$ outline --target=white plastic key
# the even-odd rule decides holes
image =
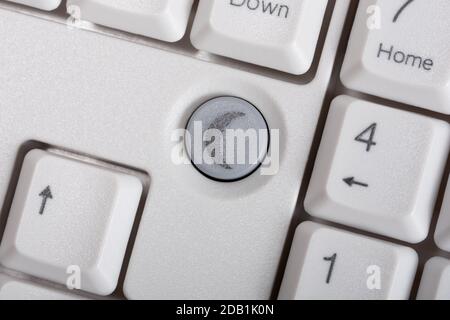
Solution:
[[[427,236],[434,207],[449,149],[450,137],[449,126],[446,122],[407,112],[394,109],[341,95],[333,101],[318,154],[305,202],[306,211],[314,216],[414,243],[424,240]]]
[[[360,2],[341,75],[342,81],[349,88],[405,103],[443,113],[450,114],[450,1],[444,0],[423,1],[419,0],[410,1],[404,0],[364,0]]]
[[[439,218],[434,236],[434,240],[439,248],[448,252],[450,252],[450,178],[447,183],[445,195],[443,201]]]
[[[360,299],[364,300],[375,299],[408,299],[416,270],[418,259],[416,252],[409,248],[324,226],[311,222],[306,222],[297,227],[279,295],[279,299],[285,300],[330,299]]]
[[[61,4],[61,0],[8,0],[8,1],[17,3],[22,4],[44,10],[50,11],[56,9]]]
[[[113,28],[169,42],[175,42],[181,39],[185,33],[192,7],[193,0],[153,0],[149,1],[135,0],[67,0],[67,9],[69,13],[78,15],[77,18]]]
[[[312,63],[328,0],[286,0],[282,2],[275,0],[226,0],[201,0],[196,16],[191,35],[192,42],[196,48],[212,53],[259,65],[295,74],[302,74],[308,71]]]
[[[450,300],[450,260],[445,259],[440,257],[434,257],[427,262],[425,266],[417,296],[417,300]]]
[[[23,280],[10,277],[4,274],[0,274],[0,300],[85,300],[85,298],[78,296],[74,294],[56,289],[45,287],[41,285],[30,282]]]
[[[10,269],[17,270],[38,277],[66,285],[68,280],[79,280],[79,289],[101,295],[107,295],[113,292],[116,286],[128,240],[142,191],[142,184],[138,178],[36,149],[29,152],[25,158],[0,248],[0,263]]]

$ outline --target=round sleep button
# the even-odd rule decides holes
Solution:
[[[248,101],[235,97],[218,97],[206,102],[196,109],[188,121],[185,137],[186,148],[191,161],[200,172],[211,179],[227,182],[243,179],[251,174],[259,167],[266,156],[269,144],[269,130],[266,122],[260,111]]]

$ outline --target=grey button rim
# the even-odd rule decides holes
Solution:
[[[225,98],[231,98],[241,100],[245,102],[254,108],[260,115],[263,120],[268,133],[267,136],[267,147],[264,153],[264,156],[260,159],[259,163],[255,166],[246,174],[236,178],[228,179],[222,179],[211,175],[204,171],[195,164],[190,155],[189,151],[189,147],[186,143],[186,138],[184,147],[185,146],[189,160],[191,164],[200,174],[209,179],[218,182],[227,183],[231,183],[243,180],[247,178],[256,172],[261,166],[268,154],[270,148],[271,140],[270,129],[267,121],[260,109],[248,100],[237,96],[227,95],[223,95],[221,96],[217,96],[206,100],[200,104],[193,110],[186,123],[185,130],[189,132],[188,128],[194,116],[198,110],[207,104],[215,100]]]

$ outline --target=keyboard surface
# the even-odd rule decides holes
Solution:
[[[0,239],[0,299],[430,299],[449,299],[447,273],[450,263],[448,161],[450,142],[450,26],[448,1],[394,0],[291,0],[279,1],[205,0],[105,1],[101,0],[33,1],[0,1],[0,83],[0,132],[4,135],[0,148]],[[246,133],[249,140],[253,129],[259,133],[254,162],[233,164],[227,153],[237,148],[217,139],[231,130]],[[199,120],[201,135],[211,135],[198,154],[194,143]],[[212,162],[196,162],[206,154]],[[252,143],[245,143],[244,150],[249,152]]]

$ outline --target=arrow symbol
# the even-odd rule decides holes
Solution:
[[[46,204],[48,199],[53,199],[53,196],[50,189],[50,186],[48,186],[38,195],[43,198],[42,199],[41,207],[40,208],[39,213],[41,216],[44,212]]]
[[[356,181],[354,177],[350,177],[348,178],[344,178],[343,181],[350,187],[354,186],[352,185],[357,185],[363,187],[368,187],[368,184]]]

